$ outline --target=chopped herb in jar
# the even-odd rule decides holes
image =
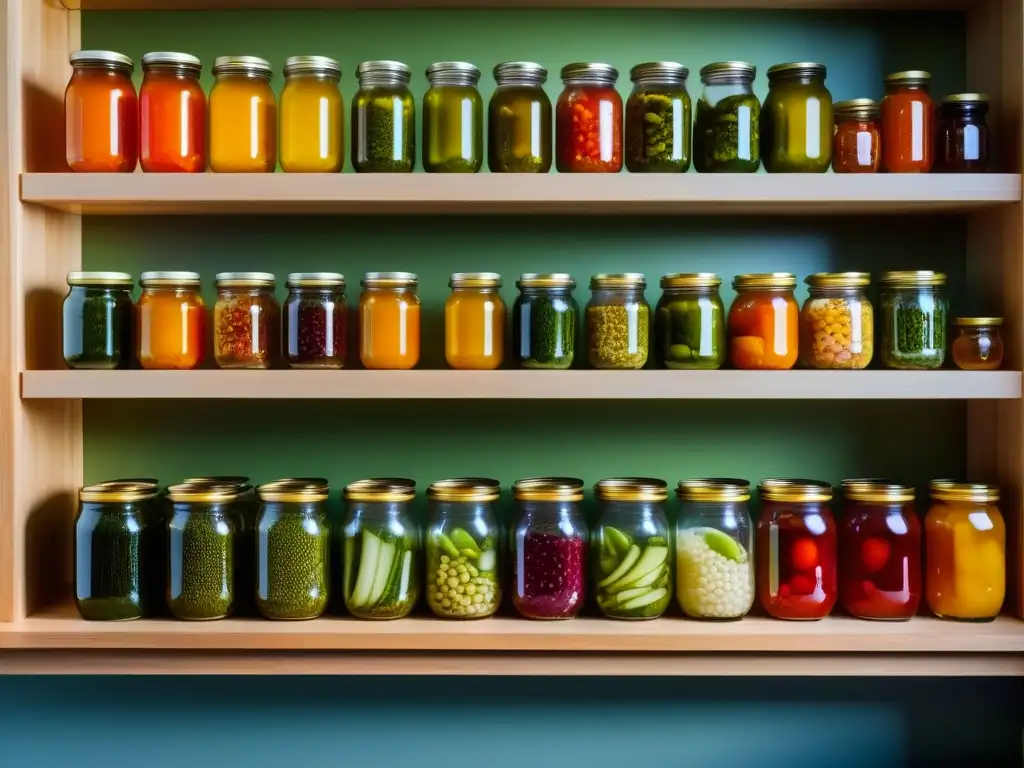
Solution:
[[[258,533],[259,569],[257,591],[257,604],[264,617],[272,619],[312,619],[323,613],[328,601],[328,570],[330,539],[328,526],[303,513],[287,512],[268,523],[261,523]]]
[[[616,369],[640,369],[647,362],[649,334],[649,309],[645,302],[631,305],[600,305],[588,307],[586,311],[588,334],[588,352],[590,364],[595,368]]]
[[[114,621],[140,618],[143,614],[145,596],[143,592],[145,577],[158,578],[157,574],[143,571],[145,523],[143,509],[124,511],[92,505],[83,510],[76,524],[76,605],[82,617],[87,620]]]
[[[912,297],[897,295],[885,295],[882,300],[881,352],[883,364],[887,367],[901,369],[931,369],[943,367],[946,351],[946,306],[944,300],[928,300],[921,302]]]
[[[411,96],[402,96],[385,92],[360,91],[353,103],[352,123],[356,131],[353,141],[353,165],[358,172],[382,173],[412,172],[415,161],[415,118]]]
[[[188,620],[206,620],[222,618],[231,613],[234,599],[234,533],[232,525],[222,514],[206,510],[177,513],[170,524],[170,575],[169,606],[176,618]]]
[[[749,94],[739,94],[723,98],[713,106],[705,98],[698,99],[694,136],[694,163],[698,172],[756,172],[760,164],[759,145],[759,127],[760,105],[756,97]]]
[[[113,369],[129,367],[133,355],[132,334],[132,304],[129,289],[115,289],[107,287],[92,287],[76,285],[72,287],[63,304],[63,351],[66,364],[72,369]]]
[[[577,306],[571,297],[555,296],[521,296],[514,306],[513,315],[513,347],[518,353],[520,366],[527,368],[565,369],[571,366],[574,357],[577,317]]]

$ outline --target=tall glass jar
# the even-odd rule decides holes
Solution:
[[[940,618],[968,621],[991,621],[999,615],[1006,595],[1006,535],[1004,519],[999,509],[1000,491],[997,486],[936,480],[930,484],[931,506],[925,519],[925,590],[929,608]]]
[[[573,63],[562,67],[561,74],[564,88],[556,103],[556,136],[557,170],[561,173],[619,173],[623,163],[623,107],[621,98],[615,87],[619,72],[610,65],[598,63]]]
[[[489,272],[471,273],[452,273],[449,284],[453,291],[445,303],[445,323],[446,359],[449,366],[454,369],[492,370],[500,367],[503,362],[506,307],[498,292],[502,284],[501,275]]]
[[[730,308],[728,318],[729,360],[735,368],[747,370],[789,370],[796,364],[798,358],[800,310],[794,295],[796,276],[790,273],[760,273],[737,275],[732,282],[737,294]]]
[[[931,75],[924,71],[911,70],[888,75],[885,79],[886,94],[881,104],[882,130],[882,169],[889,173],[926,173],[931,171],[934,159],[934,104],[929,94]]]
[[[286,281],[289,293],[284,306],[284,334],[285,358],[289,366],[296,369],[339,369],[344,367],[347,348],[347,325],[348,313],[345,278],[341,273],[320,272],[316,273],[290,273]]]
[[[357,69],[359,88],[352,103],[352,162],[356,171],[362,173],[405,173],[413,171],[416,156],[415,117],[415,101],[409,89],[411,73],[408,67],[401,62],[380,60],[362,62]]]
[[[518,509],[518,518],[510,543],[513,565],[513,605],[522,616],[532,619],[573,619],[584,605],[586,594],[586,555],[588,532],[579,504],[583,497],[583,481],[575,478],[533,478],[517,481],[512,490]]]
[[[626,167],[632,173],[653,172],[676,173],[686,172],[691,166],[692,105],[686,86],[689,69],[675,62],[651,62],[634,66],[629,73],[634,86],[625,106],[625,119]]]
[[[142,60],[144,78],[139,94],[140,164],[143,172],[203,173],[206,169],[206,97],[199,80],[202,71],[201,60],[188,54],[169,52],[146,53]]]
[[[434,173],[475,173],[480,170],[483,159],[483,102],[477,87],[481,73],[474,65],[464,62],[435,62],[428,67],[426,74],[430,87],[425,96],[423,109],[424,171]]]
[[[760,166],[760,142],[759,138],[760,102],[754,94],[752,86],[757,71],[754,66],[744,62],[732,61],[707,64],[700,72],[703,91],[697,103],[693,143],[694,165],[697,171],[704,173],[755,173]]]
[[[275,275],[263,272],[228,272],[217,274],[215,280],[218,293],[214,311],[214,329],[215,359],[218,367],[228,369],[267,369],[273,367],[280,354],[281,323],[279,306],[274,294]]]
[[[319,617],[327,606],[330,588],[330,532],[326,506],[328,487],[324,484],[298,480],[282,480],[257,487],[259,510],[256,525],[256,605],[266,619],[281,620],[307,620]]]
[[[714,273],[678,273],[662,276],[660,284],[663,291],[655,312],[655,356],[659,365],[669,369],[692,370],[720,369],[726,360],[726,326],[724,305],[719,293],[721,278]]]
[[[516,284],[520,292],[513,307],[512,344],[517,365],[522,368],[543,369],[569,369],[573,364],[577,336],[578,306],[572,294],[576,284],[572,276],[565,273],[524,273]]]
[[[336,60],[321,56],[294,56],[287,59],[284,68],[285,84],[281,94],[280,115],[280,139],[281,169],[285,172],[316,173],[333,173],[342,170],[344,159],[344,118],[343,101],[338,85],[342,72]]]
[[[838,597],[837,574],[837,537],[836,524],[829,508],[833,490],[829,484],[806,480],[773,479],[763,481],[759,486],[761,512],[756,529],[757,586],[760,603],[766,612],[778,619],[811,620],[824,618],[830,613]]]
[[[592,295],[586,309],[586,318],[589,362],[592,367],[600,369],[642,369],[647,361],[649,345],[650,317],[650,308],[644,296],[646,282],[643,273],[622,273],[618,274],[600,274],[592,276],[590,284]]]
[[[739,620],[749,612],[753,604],[755,583],[754,556],[754,530],[748,508],[750,493],[749,482],[740,479],[711,478],[679,481],[676,492],[680,505],[675,527],[676,543],[677,594],[682,611],[691,618],[715,620]]]
[[[600,516],[591,541],[597,556],[591,559],[598,606],[604,615],[610,618],[632,620],[658,618],[665,612],[672,600],[671,557],[671,539],[668,521],[662,506],[667,496],[667,486],[665,481],[647,478],[615,478],[598,481],[593,491],[600,507]]]
[[[937,369],[944,365],[947,348],[948,301],[945,288],[947,279],[945,274],[929,271],[898,271],[883,273],[880,278],[880,353],[883,366],[896,369]]]
[[[187,370],[197,368],[204,358],[206,338],[206,308],[200,291],[201,281],[198,272],[143,272],[140,279],[142,294],[136,306],[136,354],[139,365],[145,369],[170,370]]]
[[[760,121],[761,153],[766,171],[773,173],[824,173],[831,167],[834,127],[832,96],[825,85],[826,66],[811,61],[773,65],[768,69],[769,91],[761,110]]]
[[[265,173],[274,171],[277,163],[277,110],[274,92],[271,86],[272,70],[269,62],[257,57],[245,56],[224,56],[216,58],[213,70],[216,81],[210,94],[209,107],[209,143],[210,169],[215,172],[232,173]]]
[[[835,173],[875,173],[879,171],[881,159],[881,131],[878,118],[879,114],[879,105],[873,99],[854,99],[835,103],[833,107],[835,124],[832,168]]]
[[[116,172],[129,173],[135,170],[138,158],[139,113],[137,96],[132,80],[134,64],[129,57],[112,51],[80,50],[69,54],[72,74],[65,93],[65,128],[67,164],[72,172]]]
[[[399,478],[383,478],[358,481],[345,487],[347,510],[343,531],[343,587],[346,607],[355,617],[363,619],[396,619],[409,615],[416,603],[420,593],[422,538],[411,508],[415,495],[415,481]]]
[[[956,336],[952,343],[952,358],[957,367],[963,370],[997,370],[1003,365],[1004,347],[1000,329],[1003,324],[1003,317],[959,317],[954,319],[952,324],[956,330]]]
[[[809,295],[803,306],[800,316],[800,344],[801,362],[805,367],[823,369],[864,369],[872,360],[874,344],[874,326],[873,307],[865,294],[870,281],[870,274],[858,272],[818,273],[808,276],[805,281],[809,287]]]
[[[989,163],[989,131],[986,118],[989,108],[988,95],[976,93],[963,93],[946,96],[939,107],[936,127],[934,171],[945,173],[978,173],[987,171]]]
[[[63,302],[63,355],[66,365],[73,369],[108,370],[127,368],[131,366],[133,346],[132,295],[133,279],[130,274],[119,272],[69,272],[67,276],[69,291]]]
[[[497,507],[500,496],[500,483],[496,480],[481,478],[457,478],[433,483],[428,489],[431,513],[426,539],[426,582],[427,604],[437,617],[459,619],[488,617],[496,612],[502,600],[501,567],[499,559],[501,530]]]
[[[361,284],[363,288],[359,303],[360,347],[360,358],[364,367],[370,369],[412,369],[418,364],[420,353],[420,300],[417,294],[418,278],[414,273],[402,272],[373,272],[365,274]]]
[[[493,73],[497,86],[490,100],[488,139],[489,168],[492,173],[548,173],[552,163],[552,105],[543,88],[547,78],[547,70],[538,63],[514,61],[501,63],[494,67]]]

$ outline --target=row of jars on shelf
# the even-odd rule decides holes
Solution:
[[[543,89],[548,70],[534,62],[504,62],[493,68],[497,87],[489,103],[488,166],[492,172],[547,173],[555,155],[558,172],[646,172],[686,172],[692,161],[699,172],[755,172],[762,163],[768,172],[931,172],[979,172],[988,169],[988,98],[982,94],[954,94],[945,98],[937,112],[929,94],[930,74],[919,70],[894,73],[885,78],[886,95],[881,105],[868,98],[834,103],[825,83],[826,66],[810,62],[779,64],[768,69],[769,91],[763,106],[751,90],[757,68],[745,62],[717,62],[701,68],[703,92],[697,103],[695,122],[686,83],[690,70],[675,62],[648,62],[631,68],[634,88],[625,105],[615,88],[619,71],[603,63],[572,63],[560,70],[564,88],[556,103],[553,153],[551,102]],[[144,78],[138,98],[131,79],[135,63],[117,52],[89,50],[71,53],[73,72],[65,96],[67,163],[77,172],[132,172],[138,165],[151,172],[273,172],[279,162],[284,172],[339,172],[344,164],[344,123],[339,62],[323,56],[298,56],[287,59],[279,109],[270,83],[273,70],[268,61],[252,56],[219,56],[212,67],[216,80],[208,102],[199,81],[201,60],[185,53],[155,52],[143,56]],[[358,172],[411,172],[416,162],[415,101],[409,89],[411,71],[399,61],[366,61],[358,65],[359,88],[351,107],[352,164]],[[423,99],[423,168],[429,172],[477,173],[484,161],[484,107],[478,88],[481,71],[468,62],[435,62],[426,71],[430,87]]]
[[[413,515],[414,481],[394,478],[362,480],[344,488],[347,512],[341,531],[341,567],[332,573],[327,481],[313,478],[283,480],[252,488],[246,478],[195,478],[167,488],[164,500],[154,480],[121,480],[83,487],[76,522],[76,604],[84,619],[121,620],[155,615],[163,604],[180,620],[213,620],[257,611],[268,619],[313,619],[326,611],[331,594],[340,587],[347,610],[360,619],[393,619],[408,616],[423,593],[431,610],[441,618],[483,618],[495,613],[508,589],[517,612],[529,619],[565,619],[577,616],[591,590],[599,610],[610,619],[651,619],[663,615],[675,595],[685,615],[699,619],[740,619],[752,609],[755,593],[767,614],[780,619],[819,619],[829,615],[838,600],[853,617],[903,621],[916,615],[923,595],[931,611],[940,618],[980,621],[997,617],[1005,596],[1005,530],[996,486],[937,480],[930,484],[931,506],[922,526],[915,510],[915,488],[890,481],[860,479],[843,481],[844,511],[838,526],[830,510],[834,490],[828,483],[773,478],[758,484],[761,513],[755,526],[749,513],[750,483],[741,479],[680,480],[676,493],[680,503],[674,527],[665,515],[666,482],[647,478],[605,479],[593,488],[602,511],[590,532],[579,509],[584,482],[571,478],[531,478],[513,484],[519,517],[506,537],[498,510],[501,488],[497,480],[464,477],[432,483],[427,492],[432,514],[424,532]]]
[[[640,369],[648,363],[653,316],[653,347],[656,364],[671,369],[717,369],[728,363],[737,369],[788,370],[797,364],[818,369],[864,369],[872,361],[878,327],[881,364],[892,369],[942,368],[947,354],[948,301],[942,272],[883,272],[880,278],[880,320],[866,294],[871,279],[868,273],[819,273],[808,276],[809,296],[801,309],[794,296],[796,277],[789,273],[743,274],[732,280],[737,294],[727,315],[719,291],[721,277],[711,273],[678,273],[661,277],[663,293],[653,313],[645,299],[646,279],[641,273],[599,274],[590,279],[592,294],[584,313],[587,362],[597,369]],[[192,369],[203,362],[206,340],[206,311],[198,272],[144,272],[141,277],[142,295],[132,309],[133,276],[116,272],[72,272],[63,309],[63,357],[70,368],[110,369],[131,367],[133,358],[143,369]],[[213,312],[214,359],[221,368],[267,369],[283,361],[292,368],[343,368],[347,353],[348,315],[345,278],[340,273],[291,273],[282,317],[275,294],[275,276],[269,273],[235,272],[216,275],[217,297]],[[572,295],[576,281],[565,273],[528,273],[516,282],[520,292],[512,308],[512,344],[507,361],[521,368],[566,369],[574,364],[579,309]],[[369,369],[410,369],[418,364],[420,353],[420,305],[417,275],[403,272],[366,273],[357,311],[360,361]],[[497,369],[505,363],[506,306],[500,296],[501,276],[495,273],[454,273],[444,310],[446,360],[455,369]],[[953,318],[959,336],[952,343],[953,361],[964,370],[994,370],[1002,364],[1001,317]]]

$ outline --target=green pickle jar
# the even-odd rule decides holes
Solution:
[[[761,110],[760,123],[761,151],[766,171],[770,173],[825,173],[831,166],[833,150],[834,123],[832,97],[825,85],[826,66],[813,62],[796,62],[774,65],[768,69],[769,91]]]
[[[120,272],[76,272],[68,272],[67,281],[70,289],[63,302],[63,355],[66,365],[72,369],[105,370],[130,368],[134,356],[133,329],[132,275]]]
[[[600,274],[592,276],[590,286],[592,297],[586,308],[586,319],[588,346],[588,359],[591,366],[598,369],[641,369],[646,364],[648,356],[650,321],[650,308],[644,296],[646,285],[645,276],[640,273],[622,273],[618,274]]]
[[[516,284],[520,292],[513,308],[512,333],[514,358],[519,367],[530,369],[567,369],[572,366],[575,352],[579,308],[572,294],[577,284],[571,274],[563,273],[523,273]]]
[[[356,68],[359,88],[352,102],[352,162],[356,171],[362,173],[406,173],[414,171],[416,150],[415,127],[415,102],[409,88],[412,73],[405,64],[395,61],[364,61]]]
[[[488,165],[491,173],[549,173],[552,163],[552,104],[543,87],[547,77],[547,70],[539,64],[533,62],[514,61],[497,64],[492,72],[497,85],[489,103]]]
[[[481,71],[473,65],[465,62],[435,62],[425,70],[430,86],[425,96],[423,109],[424,171],[432,173],[475,173],[480,170],[483,158],[483,103],[478,87]]]
[[[947,279],[945,274],[929,271],[896,271],[882,273],[879,282],[879,294],[881,309],[879,314],[880,358],[884,367],[895,369],[938,369],[944,365],[947,348],[948,301],[945,288]]]
[[[692,103],[686,88],[689,69],[675,62],[651,62],[634,66],[629,73],[634,86],[625,106],[625,163],[628,171],[635,173],[681,173],[689,170],[691,159]]]
[[[713,273],[678,273],[663,276],[660,282],[663,292],[655,311],[655,357],[660,366],[670,369],[693,370],[708,370],[721,368],[726,358],[726,325],[724,305],[719,293],[721,278]]]
[[[708,64],[700,70],[701,78],[704,88],[697,104],[693,144],[694,164],[697,171],[704,173],[755,173],[760,165],[760,142],[759,137],[760,103],[753,92],[752,85],[757,68],[745,62],[730,61]]]

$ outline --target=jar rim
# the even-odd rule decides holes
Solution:
[[[261,501],[296,503],[321,502],[327,500],[330,491],[327,486],[318,482],[299,479],[283,479],[260,485],[256,489],[256,494]]]
[[[583,497],[583,482],[580,478],[562,477],[537,477],[518,480],[513,484],[513,494],[516,499],[522,501],[547,501],[556,502],[560,501],[575,502],[581,501]]]
[[[942,105],[955,104],[967,106],[972,105],[987,105],[990,100],[988,95],[981,93],[959,93],[957,94],[949,94],[942,99]]]
[[[870,285],[870,273],[862,272],[840,272],[832,273],[825,272],[811,274],[806,277],[804,282],[812,288],[862,288]]]
[[[955,317],[951,323],[956,327],[975,327],[979,328],[988,327],[995,327],[1003,325],[1004,319],[1001,317]]]
[[[726,84],[738,81],[748,83],[752,82],[756,76],[756,67],[748,62],[738,61],[722,61],[709,63],[700,69],[700,76],[703,84],[707,85],[718,84]]]
[[[271,80],[273,73],[272,67],[268,61],[262,58],[253,56],[221,56],[216,58],[212,68],[213,75],[218,76],[222,74],[241,74]]]
[[[72,52],[69,56],[69,62],[73,69],[95,66],[104,66],[130,73],[134,72],[134,61],[129,57],[116,51],[85,49]]]
[[[500,497],[501,489],[499,481],[492,478],[464,477],[462,478],[452,478],[433,482],[427,489],[427,498],[439,501],[466,502],[475,501],[494,501]]]
[[[185,271],[148,271],[141,274],[139,282],[141,287],[157,287],[161,286],[170,287],[197,287],[201,285],[201,278],[199,272]]]
[[[644,273],[600,273],[592,276],[590,282],[590,290],[613,289],[641,289],[646,287],[646,279]]]
[[[190,477],[182,480],[180,484],[206,483],[224,485],[233,485],[239,487],[249,486],[250,478],[243,476],[201,476],[199,477]]]
[[[744,502],[750,500],[750,484],[747,480],[735,478],[692,478],[678,481],[676,491],[677,498],[682,501],[705,502]]]
[[[886,75],[883,81],[885,85],[897,85],[926,86],[930,83],[932,76],[930,72],[922,70],[908,70],[891,73]]]
[[[620,478],[610,478],[599,480],[594,487],[595,498],[604,501],[645,502],[657,502],[664,501],[667,497],[667,483],[661,479],[638,477],[624,477]]]
[[[343,288],[347,285],[343,274],[334,272],[297,272],[295,273],[289,273],[286,280],[286,287],[291,288],[310,288],[314,287],[333,288]]]
[[[660,61],[656,62],[646,62],[633,66],[630,71],[630,80],[635,83],[645,80],[661,80],[676,81],[684,84],[689,76],[689,68],[677,62],[667,61]]]
[[[159,492],[159,487],[146,482],[116,481],[108,481],[84,486],[79,489],[79,501],[87,503],[127,503],[150,500],[156,497]]]
[[[277,279],[273,273],[263,272],[222,272],[215,275],[215,284],[217,288],[226,287],[274,288]]]
[[[449,288],[500,288],[502,285],[502,279],[500,273],[490,272],[460,272],[451,274],[449,282]]]
[[[132,275],[128,273],[111,271],[72,271],[67,274],[66,281],[69,286],[91,287],[89,286],[131,287],[134,283]]]
[[[357,66],[356,73],[357,78],[361,84],[363,80],[392,79],[402,84],[408,84],[411,80],[411,70],[407,65],[401,62],[392,60],[371,60],[362,62]]]
[[[786,272],[775,272],[773,273],[748,273],[736,275],[733,280],[733,288],[738,291],[764,289],[785,289],[792,290],[796,288],[797,282],[795,274]]]
[[[286,59],[283,72],[286,78],[307,74],[319,75],[332,79],[340,79],[342,72],[340,65],[337,60],[329,57],[317,55],[301,55],[290,57]]]
[[[878,102],[869,98],[859,98],[837,102],[833,106],[834,117],[836,120],[845,119],[871,119],[878,116],[880,109]]]
[[[879,279],[879,285],[887,287],[894,287],[945,286],[947,279],[946,274],[927,270],[919,270],[917,271],[893,271],[883,272]]]
[[[181,52],[160,51],[146,53],[142,58],[142,66],[144,73],[153,70],[183,70],[192,76],[198,77],[202,71],[201,60],[196,56]]]
[[[566,288],[572,291],[576,286],[576,282],[573,276],[567,273],[522,273],[516,284],[517,288],[521,289],[526,288]]]
[[[480,69],[471,63],[462,61],[438,61],[429,65],[425,72],[428,82],[432,87],[438,85],[463,85],[473,87],[478,85],[481,74]]]
[[[527,61],[508,61],[497,64],[493,69],[492,73],[495,80],[498,85],[508,82],[526,81],[538,85],[542,85],[546,82],[548,75],[547,69],[538,63]]]
[[[815,62],[803,61],[805,62],[790,62],[773,65],[767,70],[766,74],[769,81],[803,77],[814,77],[819,76],[823,78],[827,76],[827,70],[825,65]]]
[[[241,486],[224,483],[192,482],[173,485],[167,488],[167,497],[172,502],[199,503],[228,503],[237,500],[241,490]]]
[[[662,276],[660,280],[660,285],[661,289],[676,288],[717,288],[721,285],[722,281],[721,277],[714,273],[700,272],[702,273],[672,273]]]
[[[376,287],[416,287],[418,284],[418,278],[417,274],[409,272],[366,272],[361,281],[361,286],[365,288]]]
[[[831,501],[833,494],[833,489],[831,485],[820,481],[801,479],[779,478],[763,479],[758,487],[758,495],[762,501],[773,501],[797,503],[826,502]]]
[[[931,481],[929,485],[931,498],[937,500],[955,502],[974,502],[978,503],[995,502],[1000,501],[1000,490],[999,486],[988,484],[959,482],[947,479],[937,479]]]
[[[619,73],[617,69],[609,64],[597,62],[573,62],[562,67],[560,74],[563,84],[582,83],[593,83],[610,86],[614,85],[618,79]]]
[[[378,502],[399,502],[410,501],[415,498],[415,481],[407,478],[370,478],[353,482],[347,485],[344,490],[344,498],[349,501]]]
[[[855,478],[843,480],[841,484],[842,496],[849,501],[858,501],[872,503],[896,503],[913,502],[916,498],[916,489],[911,485],[904,484],[891,480],[876,478]]]

